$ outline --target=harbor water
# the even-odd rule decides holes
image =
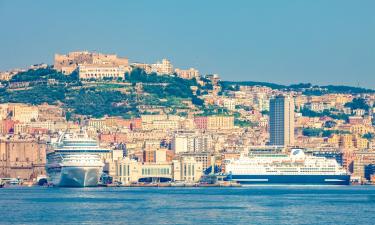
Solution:
[[[76,188],[12,187],[0,189],[0,207],[1,213],[0,224],[373,224],[375,220],[375,186],[248,186],[237,188],[141,188]]]

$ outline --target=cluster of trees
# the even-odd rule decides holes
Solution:
[[[327,130],[319,128],[305,128],[302,130],[302,134],[305,136],[312,137],[329,137],[333,134],[346,134],[351,133],[347,131],[337,130]]]
[[[195,105],[199,106],[203,106],[204,104],[204,100],[201,99],[196,96],[192,96],[192,103]]]
[[[257,125],[255,124],[250,121],[246,120],[242,120],[235,118],[234,123],[235,126],[244,127],[249,127]]]
[[[363,138],[365,138],[369,140],[373,139],[374,137],[375,139],[375,134],[373,133],[369,133],[371,132],[365,134],[364,133]]]
[[[335,114],[328,110],[324,110],[323,112],[316,112],[309,109],[305,107],[300,110],[303,116],[310,117],[321,117],[326,116],[330,117],[334,119],[343,120],[347,121],[349,117],[348,115],[342,113],[340,114]]]
[[[353,102],[349,102],[345,104],[345,107],[350,107],[352,110],[359,109],[369,110],[370,106],[366,103],[365,99],[361,98],[355,98],[351,101]]]
[[[338,85],[328,85],[326,86],[322,86],[320,87],[326,89],[328,93],[342,93],[353,94],[370,93],[375,93],[375,90],[363,88],[357,87],[348,86]]]
[[[316,96],[320,96],[326,94],[351,94],[371,93],[374,93],[375,91],[375,90],[362,88],[358,87],[344,86],[339,86],[330,85],[326,86],[314,86],[322,89],[305,89],[303,92],[304,95]]]
[[[135,105],[122,103],[125,100],[129,101],[135,97],[126,95],[118,91],[96,91],[93,89],[82,89],[78,91],[69,95],[73,96],[65,102],[67,107],[73,109],[73,113],[84,115],[90,115],[94,117],[103,117],[104,115],[117,116],[122,116],[130,112],[135,113],[138,111]]]
[[[130,74],[126,74],[126,80],[132,83],[142,82],[144,85],[143,87],[144,91],[155,95],[160,98],[165,98],[168,96],[173,96],[183,98],[191,98],[193,95],[190,86],[198,86],[197,81],[194,79],[188,80],[173,76],[165,75],[158,75],[155,73],[147,74],[143,69],[135,68]],[[146,85],[151,84],[153,85]],[[159,84],[161,85],[154,85]]]
[[[207,116],[218,115],[227,116],[231,115],[227,108],[212,105],[208,105],[208,106],[203,108],[203,113],[202,113],[197,116]]]
[[[41,68],[35,70],[31,69],[27,71],[18,73],[11,78],[10,82],[24,82],[39,81],[43,80],[54,79],[58,81],[66,83],[70,83],[79,82],[78,72],[73,72],[73,73],[69,75],[65,75],[60,72],[57,72],[56,70],[49,68]]]
[[[60,101],[61,102],[65,100],[65,93],[68,91],[64,85],[58,85],[50,86],[46,84],[41,84],[28,89],[14,91],[10,91],[3,89],[0,93],[0,102],[4,103],[7,102],[23,103],[36,104],[41,104],[45,102],[49,104],[55,104]]]
[[[324,127],[328,128],[332,128],[336,126],[338,124],[334,121],[332,120],[328,120],[330,121],[326,121],[324,124]]]

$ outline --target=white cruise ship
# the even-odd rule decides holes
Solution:
[[[55,186],[64,187],[90,187],[97,186],[102,173],[104,164],[101,159],[100,154],[109,153],[111,150],[100,148],[98,142],[88,137],[86,133],[82,131],[78,133],[66,132],[62,134],[54,147],[54,151],[47,154],[47,162],[46,166],[49,182]]]
[[[228,178],[243,184],[321,184],[344,185],[349,184],[350,177],[344,169],[339,165],[335,159],[330,159],[323,157],[319,157],[307,155],[300,149],[293,149],[290,154],[273,153],[255,155],[251,155],[247,157],[242,157],[236,160],[225,160],[225,172],[229,174]]]

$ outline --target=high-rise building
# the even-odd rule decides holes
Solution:
[[[280,95],[270,100],[269,126],[270,136],[270,145],[291,146],[294,142],[294,100],[287,96]]]

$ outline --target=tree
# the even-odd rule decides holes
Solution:
[[[369,133],[364,134],[363,137],[364,138],[370,140],[374,138],[375,136],[375,134],[369,132]]]
[[[322,129],[314,128],[304,128],[302,132],[302,133],[304,136],[313,137],[313,136],[317,137],[321,136],[321,135],[323,131]]]
[[[336,126],[337,123],[335,121],[331,120],[328,121],[327,120],[324,124],[324,127],[328,128],[332,128]]]
[[[349,102],[345,104],[345,107],[350,107],[352,110],[359,109],[369,110],[369,106],[366,102],[365,99],[361,98],[355,98],[351,101],[353,102]]]
[[[201,99],[195,96],[192,97],[192,102],[194,105],[203,106],[204,104],[204,100]]]

